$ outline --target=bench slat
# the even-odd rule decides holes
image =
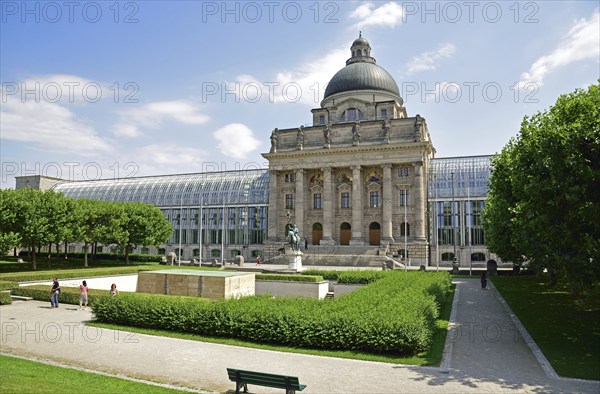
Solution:
[[[227,368],[229,379],[237,383],[258,385],[266,387],[280,388],[290,390],[295,390],[302,391],[306,386],[299,383],[298,377],[289,376],[250,371]]]

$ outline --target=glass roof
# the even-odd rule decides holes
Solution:
[[[159,206],[194,206],[247,205],[268,205],[269,183],[269,177],[268,170],[262,170],[246,170],[219,172],[155,176],[146,177],[66,182],[58,184],[52,189],[74,199],[85,198],[112,201],[123,201],[144,202]]]
[[[454,188],[454,198],[486,197],[491,165],[490,161],[493,156],[487,155],[485,156],[453,157],[454,158],[439,158],[433,159],[430,163],[428,193],[430,199],[442,198],[446,199],[451,197]]]

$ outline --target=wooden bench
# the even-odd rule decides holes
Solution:
[[[235,393],[239,394],[242,387],[244,393],[248,393],[247,384],[257,385],[260,386],[285,389],[287,394],[293,394],[296,390],[301,391],[307,386],[299,383],[298,377],[287,376],[235,369],[227,368],[230,381],[236,382],[236,389]]]

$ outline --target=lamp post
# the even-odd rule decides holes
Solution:
[[[407,245],[407,215],[408,193],[408,189],[405,189],[404,194],[404,247],[404,255],[405,271],[407,271],[408,256]]]
[[[452,208],[451,206],[452,220],[453,238],[454,254],[453,263],[456,264],[458,263],[457,252],[457,237],[455,225],[455,215],[454,211],[455,207],[454,181],[454,171],[452,171],[451,174],[451,179],[452,201]]]
[[[183,205],[183,195],[184,197],[183,191],[180,198],[179,223],[179,238],[178,259],[178,265],[179,267],[181,263],[181,259],[182,239],[182,227],[183,209],[182,211]]]

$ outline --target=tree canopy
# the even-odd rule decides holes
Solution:
[[[74,200],[53,191],[43,191],[28,188],[17,190],[0,190],[0,253],[5,254],[12,248],[22,245],[31,248],[33,269],[36,269],[36,255],[37,247],[65,242],[78,242],[84,245],[84,263],[87,267],[87,255],[88,245],[97,242],[107,245],[113,244],[119,246],[127,263],[130,250],[138,246],[159,245],[167,240],[172,231],[171,225],[159,208],[145,203],[119,202],[109,202],[83,199]]]
[[[559,97],[555,105],[546,110],[524,118],[518,136],[512,139],[493,160],[484,223],[488,247],[503,259],[519,263],[526,261],[537,269],[547,268],[555,279],[562,279],[571,285],[575,293],[598,284],[600,279],[600,145],[600,84],[596,84]]]

